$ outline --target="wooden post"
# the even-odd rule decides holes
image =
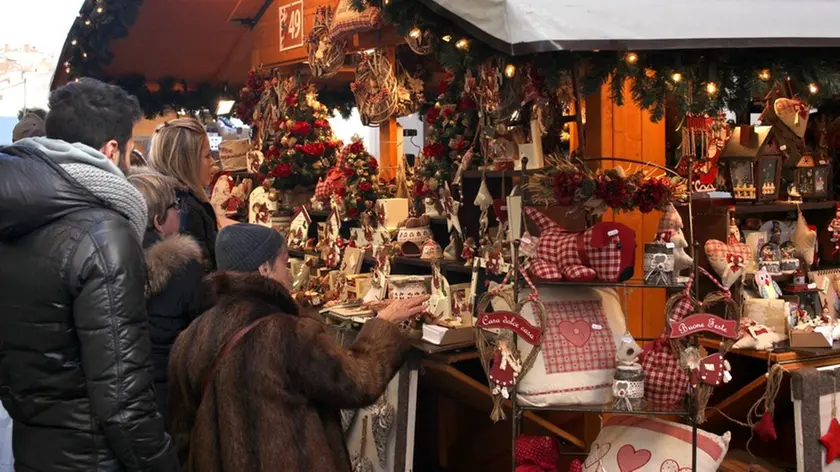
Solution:
[[[380,141],[379,146],[380,177],[388,181],[395,176],[400,150],[398,144],[402,138],[400,135],[400,128],[395,117],[391,117],[388,122],[380,125],[379,132]],[[384,55],[391,63],[396,75],[395,64],[396,66],[395,48],[391,47],[384,50]]]

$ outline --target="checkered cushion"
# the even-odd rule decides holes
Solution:
[[[377,28],[380,22],[381,16],[381,12],[379,8],[368,6],[364,11],[359,12],[352,8],[352,0],[340,0],[333,19],[329,34],[329,40],[335,42],[347,36],[373,30]]]
[[[625,321],[620,299],[614,290],[585,287],[552,287],[540,289],[540,297],[547,311],[546,322],[541,351],[536,357],[533,367],[521,378],[518,388],[519,399],[524,405],[545,406],[581,403],[604,403],[612,399],[612,382],[616,365],[616,352],[626,329]],[[521,313],[524,318],[535,325],[540,325],[533,304],[526,304]],[[533,347],[521,340],[517,345],[524,359]]]
[[[529,468],[526,470],[556,470],[557,464],[559,460],[559,448],[556,438],[545,436],[529,436],[521,435],[515,439],[515,454],[517,466],[536,466],[537,468]]]

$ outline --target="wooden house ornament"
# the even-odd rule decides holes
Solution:
[[[796,181],[796,185],[799,192],[803,199],[819,200],[823,200],[827,198],[830,184],[830,161],[826,158],[815,157],[809,153],[801,157],[797,163],[795,171]]]
[[[765,202],[778,200],[783,154],[774,135],[774,128],[770,126],[739,126],[734,129],[731,137],[722,151],[720,158],[721,165],[725,168],[726,178],[734,199],[740,201],[746,201]]]

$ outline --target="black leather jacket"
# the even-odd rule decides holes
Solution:
[[[80,471],[176,471],[178,464],[162,419],[156,409],[151,363],[151,350],[144,296],[146,274],[142,249],[126,218],[114,211],[38,152],[22,147],[0,148],[0,352],[0,398],[14,421],[13,435],[16,470],[61,472]]]
[[[201,200],[191,191],[184,189],[176,189],[176,197],[180,200],[181,212],[180,233],[193,237],[198,243],[204,256],[205,270],[208,273],[215,271],[216,267],[215,252],[215,244],[218,228],[216,216],[212,206],[207,202]]]

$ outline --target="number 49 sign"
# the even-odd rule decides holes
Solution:
[[[279,7],[279,51],[284,51],[304,46],[304,11],[303,0],[298,0],[293,2]]]

